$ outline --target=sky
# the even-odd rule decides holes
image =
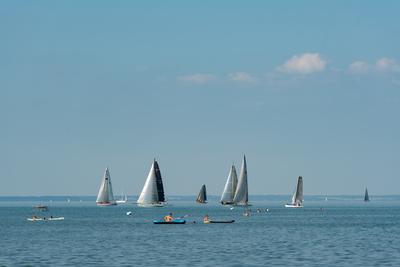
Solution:
[[[221,195],[232,162],[239,171],[243,154],[247,157],[249,194],[292,194],[298,175],[304,176],[304,194],[362,194],[367,186],[371,195],[400,194],[400,30],[399,1],[130,1],[0,1],[0,137],[1,195],[97,195],[104,169],[109,166],[115,194],[140,194],[153,159],[158,159],[163,177],[166,195],[195,195],[205,183],[209,194]]]

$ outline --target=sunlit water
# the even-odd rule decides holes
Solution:
[[[400,201],[381,201],[366,203],[359,201],[341,202],[317,201],[307,203],[304,209],[285,209],[280,201],[256,201],[252,207],[252,215],[248,217],[243,216],[243,209],[226,207],[213,204],[202,205],[181,201],[172,202],[171,206],[160,208],[140,208],[132,204],[128,204],[111,207],[97,207],[90,202],[72,203],[49,202],[50,212],[35,212],[41,216],[65,216],[65,221],[41,222],[29,222],[25,219],[33,215],[34,202],[0,202],[0,266],[400,266]],[[181,216],[187,220],[187,225],[154,225],[151,220],[160,218],[171,211],[176,217]],[[201,219],[206,213],[213,219],[236,219],[234,224],[202,224]],[[256,213],[257,208],[269,208],[268,212]],[[127,216],[126,211],[132,211],[133,216]]]

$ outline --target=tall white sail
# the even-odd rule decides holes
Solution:
[[[97,205],[114,205],[116,204],[113,193],[111,181],[110,173],[108,168],[106,168],[102,181],[96,201]]]
[[[233,201],[235,205],[248,205],[248,182],[246,157],[244,156],[241,168],[241,170],[239,178],[238,183]]]
[[[154,160],[142,191],[137,202],[138,204],[143,205],[159,205],[165,202],[164,192],[161,174],[158,164],[156,160]]]
[[[303,179],[300,175],[298,178],[298,179],[295,192],[294,193],[291,200],[291,202],[292,203],[284,205],[287,207],[302,207],[303,199]]]
[[[227,204],[233,204],[233,201],[235,194],[237,186],[238,180],[235,166],[232,164],[226,183],[222,194],[220,202],[224,205]]]

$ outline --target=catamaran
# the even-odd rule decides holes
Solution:
[[[221,197],[220,203],[223,205],[229,205],[233,204],[233,201],[235,194],[238,182],[238,180],[235,166],[232,164],[226,183]]]
[[[368,191],[366,187],[365,191],[364,200],[365,202],[369,202],[370,201],[369,198]]]
[[[142,191],[138,199],[137,204],[144,207],[161,206],[165,206],[165,200],[163,184],[160,169],[158,164],[156,160],[154,159],[144,186]]]
[[[196,202],[204,204],[208,203],[207,202],[206,186],[204,185],[203,184],[196,200]]]
[[[106,168],[99,191],[97,198],[96,203],[99,206],[106,206],[115,205],[117,204],[114,198],[111,181],[110,173],[108,168]]]
[[[233,203],[234,205],[243,206],[249,206],[248,199],[248,182],[246,157],[244,155],[242,163],[241,170],[236,190],[235,195],[233,199]]]
[[[286,204],[285,207],[292,208],[302,208],[303,198],[303,180],[301,176],[299,176],[298,179],[296,189],[292,197],[291,203]]]

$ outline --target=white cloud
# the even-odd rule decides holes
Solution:
[[[320,72],[324,70],[327,63],[318,53],[305,53],[298,56],[296,55],[291,58],[278,68],[279,70],[284,72],[293,73],[308,74],[316,72]]]
[[[251,74],[244,72],[234,72],[236,73],[232,73],[228,74],[229,79],[233,81],[246,82],[254,82],[256,80]]]
[[[215,76],[211,74],[207,73],[195,73],[197,74],[192,74],[178,77],[178,80],[186,82],[200,83],[198,84],[205,83],[211,81],[215,79]]]
[[[400,66],[397,62],[396,60],[388,58],[380,58],[376,63],[376,69],[380,71],[391,72],[396,72],[400,71]]]
[[[349,65],[349,68],[350,72],[357,73],[365,73],[369,71],[371,67],[367,62],[361,61],[355,61]]]

